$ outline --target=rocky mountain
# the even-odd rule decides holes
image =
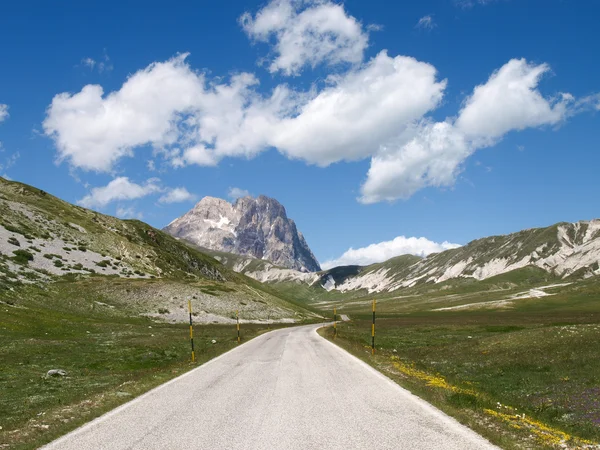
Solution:
[[[293,220],[288,218],[284,207],[276,200],[263,195],[256,198],[248,197],[240,198],[232,204],[222,199],[211,197],[205,197],[186,214],[170,223],[163,230],[173,236],[210,250],[232,253],[269,261],[276,265],[306,273],[320,270],[319,264],[302,235],[298,230]]]
[[[250,260],[228,258],[222,255],[217,257],[232,269],[265,283],[302,283],[327,291],[346,293],[361,291],[369,293],[390,292],[426,284],[435,285],[446,281],[460,279],[484,280],[495,276],[525,268],[537,268],[554,277],[577,279],[600,275],[600,219],[595,220],[556,224],[549,227],[530,229],[506,235],[487,237],[473,241],[462,247],[430,255],[426,258],[410,255],[402,255],[384,262],[364,267],[354,266],[339,267],[309,275],[271,265],[259,264]]]
[[[82,290],[86,297],[98,300],[95,304],[111,313],[137,316],[146,315],[165,321],[188,321],[186,299],[192,298],[197,308],[196,321],[207,323],[217,322],[232,323],[232,312],[238,310],[246,320],[259,321],[264,320],[299,321],[308,314],[296,305],[290,304],[269,287],[229,269],[214,259],[165,233],[137,220],[122,220],[67,203],[37,188],[0,178],[0,305],[5,300],[13,303],[27,297],[30,286],[51,291],[60,299],[62,289]]]

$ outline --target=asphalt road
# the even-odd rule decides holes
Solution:
[[[144,449],[456,449],[460,450],[494,448],[488,441],[402,388],[369,366],[317,335],[316,325],[274,331],[261,336],[146,394],[120,407],[48,445],[46,449]]]

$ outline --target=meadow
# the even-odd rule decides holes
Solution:
[[[503,448],[600,448],[600,360],[597,344],[600,340],[600,284],[593,280],[566,287],[560,293],[550,297],[520,300],[507,308],[495,310],[468,310],[424,311],[399,314],[397,305],[386,310],[386,303],[377,306],[380,317],[376,319],[376,353],[371,357],[371,318],[366,305],[361,311],[354,310],[352,321],[339,324],[335,343],[372,365],[417,395],[427,400]],[[333,328],[326,328],[320,332],[333,340]]]
[[[0,449],[26,449],[37,448],[100,415],[236,346],[237,338],[235,326],[214,324],[195,326],[196,363],[192,364],[190,358],[189,327],[183,323],[177,324],[161,323],[113,306],[110,299],[96,297],[85,291],[87,284],[66,283],[39,287],[33,286],[22,286],[0,292],[0,423]],[[242,343],[266,331],[269,324],[243,324],[241,328]],[[67,372],[66,376],[46,377],[47,372],[52,369],[61,369]]]

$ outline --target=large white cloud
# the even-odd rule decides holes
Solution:
[[[425,122],[417,126],[406,135],[415,134],[407,142],[398,144],[394,143],[382,147],[380,153],[371,159],[371,165],[361,191],[362,195],[360,201],[364,203],[373,203],[383,201],[393,201],[400,198],[406,199],[411,196],[417,191],[427,186],[448,186],[453,184],[461,163],[472,153],[472,147],[462,134],[450,122],[443,122],[435,123]]]
[[[60,160],[67,160],[73,165],[87,170],[110,171],[114,163],[122,157],[132,155],[132,148],[150,143],[158,147],[175,143],[178,137],[175,120],[177,115],[193,111],[203,93],[203,77],[196,74],[184,63],[185,54],[162,63],[155,63],[137,72],[127,80],[119,91],[113,92],[105,97],[102,87],[98,85],[87,85],[77,94],[63,93],[55,96],[49,108],[43,126],[46,134],[55,140]]]
[[[430,254],[459,247],[460,245],[447,242],[439,243],[429,240],[423,237],[411,237],[399,236],[391,240],[369,245],[369,246],[356,249],[351,248],[345,252],[338,258],[324,262],[320,265],[323,269],[327,269],[338,266],[349,265],[359,265],[364,266],[385,261],[398,255],[410,254],[424,257]]]
[[[409,57],[399,56],[392,58],[384,51],[360,68],[332,80],[333,84],[325,88],[301,107],[298,115],[284,119],[272,132],[271,144],[289,157],[300,159],[323,166],[337,161],[362,159],[378,152],[379,146],[401,133],[406,127],[436,107],[442,99],[446,81],[436,81],[436,68],[431,65]]]
[[[363,58],[363,53],[368,44],[368,36],[359,22],[345,11],[343,5],[324,0],[272,0],[253,17],[249,12],[239,18],[243,28],[252,39],[265,42],[275,39],[274,51],[275,55],[269,66],[269,71],[273,73],[280,71],[287,75],[297,75],[305,65],[314,67],[321,63],[332,65],[343,63],[360,63]]]
[[[284,87],[275,89],[270,97],[264,99],[253,92],[251,88],[259,82],[253,75],[244,73],[233,76],[228,84],[223,84],[207,81],[203,74],[193,71],[185,61],[186,55],[180,55],[162,63],[155,63],[131,76],[120,89],[105,96],[102,88],[97,85],[87,85],[77,94],[62,93],[54,97],[43,125],[46,134],[54,139],[57,147],[59,160],[66,160],[74,166],[86,170],[111,171],[116,162],[126,156],[132,156],[136,147],[151,145],[157,150],[165,152],[175,165],[189,164],[214,165],[224,156],[251,156],[264,149],[266,132],[277,117],[284,113],[289,95]]]
[[[459,114],[456,125],[465,135],[474,138],[479,137],[490,140],[496,139],[510,131],[551,124],[555,124],[563,120],[567,115],[568,108],[574,98],[568,94],[563,94],[555,98],[546,98],[536,89],[543,74],[551,70],[547,64],[534,65],[529,63],[524,59],[513,59],[492,74],[487,82],[475,88],[472,95],[467,99]]]
[[[452,186],[466,158],[479,149],[494,144],[510,131],[559,124],[571,115],[587,110],[600,108],[600,101],[597,93],[577,100],[568,93],[545,97],[538,89],[538,84],[549,68],[546,64],[532,64],[523,59],[511,60],[494,73],[465,100],[457,116],[436,123],[427,115],[442,102],[447,80],[439,80],[434,66],[406,56],[391,57],[384,50],[372,59],[340,75],[330,76],[323,87],[299,93],[286,85],[277,86],[267,93],[259,93],[257,77],[248,73],[235,74],[226,83],[192,70],[183,54],[162,63],[155,63],[131,76],[119,90],[105,95],[99,85],[87,85],[78,93],[57,95],[48,109],[44,129],[56,142],[59,160],[67,160],[74,168],[110,172],[118,161],[133,154],[136,148],[149,145],[175,168],[190,165],[214,166],[225,157],[252,157],[271,147],[290,158],[322,166],[337,162],[371,158],[371,166],[361,190],[360,202],[369,203],[407,198],[426,186]]]
[[[136,147],[151,145],[176,167],[194,164],[207,166],[215,165],[224,157],[252,157],[272,146],[288,156],[324,166],[336,161],[361,159],[376,153],[381,144],[392,138],[409,124],[437,106],[443,95],[446,81],[437,81],[435,67],[412,58],[400,56],[393,58],[382,52],[365,65],[334,78],[320,91],[294,92],[284,85],[276,86],[268,96],[259,95],[255,89],[258,81],[254,75],[245,73],[233,76],[228,84],[213,83],[191,69],[182,55],[162,63],[155,63],[131,76],[120,89],[105,96],[100,85],[87,85],[77,94],[63,93],[56,96],[49,107],[44,125],[45,132],[55,140],[60,160],[67,160],[71,165],[87,170],[110,171],[121,158],[131,156]]]
[[[93,188],[89,194],[77,202],[80,205],[89,208],[102,208],[112,202],[120,200],[131,200],[140,198],[163,191],[158,179],[148,179],[145,184],[141,185],[130,181],[127,177],[118,177],[109,182],[106,186]]]
[[[576,102],[570,94],[561,94],[557,97],[545,98],[537,88],[542,75],[550,69],[546,64],[534,65],[523,59],[513,59],[492,74],[486,83],[478,86],[466,100],[456,119],[450,117],[443,122],[433,123],[425,121],[415,127],[395,142],[381,147],[380,152],[373,156],[367,178],[362,187],[360,201],[364,203],[372,203],[407,198],[426,186],[449,186],[453,185],[465,159],[478,149],[495,143],[510,131],[559,123],[578,110],[594,107],[594,96],[584,102]]]

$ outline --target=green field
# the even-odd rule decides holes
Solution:
[[[36,448],[148,390],[232,348],[237,345],[235,326],[214,324],[195,327],[196,364],[190,363],[189,327],[185,324],[168,324],[133,315],[129,311],[98,302],[98,297],[89,295],[89,284],[61,283],[42,287],[18,287],[9,296],[6,291],[0,297],[0,343],[0,448],[21,449]],[[242,343],[267,330],[267,324],[257,325],[243,324],[241,329]],[[63,377],[44,377],[49,369],[63,369],[68,373]],[[87,281],[101,283],[103,279]]]
[[[351,308],[353,321],[339,325],[336,343],[377,368],[400,384],[448,413],[504,448],[559,448],[562,444],[570,448],[579,448],[600,443],[600,361],[598,347],[600,339],[600,284],[596,278],[562,287],[553,296],[517,300],[508,307],[493,309],[462,309],[431,312],[431,303],[437,305],[440,293],[421,297],[420,305],[414,298],[407,299],[409,313],[401,314],[402,300],[378,302],[378,318],[376,322],[376,355],[371,357],[371,322],[367,303],[337,309],[342,313]],[[467,289],[459,294],[463,296],[476,296],[478,301],[486,300],[485,292],[470,293]],[[321,332],[332,339],[333,330],[329,328]]]

